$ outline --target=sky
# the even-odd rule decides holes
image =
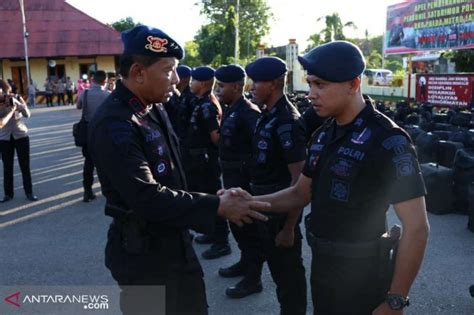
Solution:
[[[384,33],[387,6],[402,2],[404,0],[266,0],[273,14],[273,19],[269,21],[271,29],[269,35],[263,40],[267,47],[284,45],[288,43],[288,39],[293,38],[301,45],[305,46],[310,35],[320,31],[324,28],[324,21],[317,22],[317,18],[338,12],[343,22],[352,21],[357,26],[357,30],[346,29],[345,34],[349,37],[364,37],[366,29],[371,37],[380,35]],[[206,23],[206,18],[199,14],[199,6],[194,5],[199,0],[137,0],[129,1],[107,0],[66,0],[70,4],[100,21],[106,23],[111,23],[129,16],[141,23],[162,29],[171,36],[182,43],[192,39],[202,24]],[[130,7],[130,2],[134,4]]]

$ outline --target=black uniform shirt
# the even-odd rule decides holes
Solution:
[[[160,103],[156,112],[151,111],[152,106],[145,107],[138,98],[118,80],[116,89],[99,108],[89,126],[89,146],[101,184],[103,194],[109,204],[132,210],[134,215],[148,222],[161,225],[168,230],[175,229],[177,233],[184,229],[190,228],[203,232],[212,232],[219,201],[216,196],[206,195],[182,191],[185,185],[184,174],[180,163],[176,137],[174,137],[164,109]]]
[[[251,145],[256,123],[260,112],[259,108],[244,97],[241,97],[235,104],[227,109],[224,114],[220,131],[219,150],[220,158],[224,161],[239,161],[243,158],[250,157],[252,152]]]
[[[288,169],[288,164],[304,161],[306,156],[305,139],[305,129],[303,123],[297,110],[289,101],[286,96],[282,96],[270,111],[264,110],[257,121],[254,135],[252,143],[253,156],[252,183],[258,185],[284,184],[289,185],[291,181],[291,175]]]
[[[212,143],[210,135],[211,132],[219,129],[221,112],[219,103],[212,93],[209,91],[200,98],[195,99],[189,125],[186,136],[183,143],[186,148],[205,148],[217,150],[217,147]]]
[[[374,108],[371,102],[367,101],[365,107],[350,125],[338,126],[334,119],[330,119],[314,133],[309,146],[308,156],[302,173],[312,179],[311,229],[315,236],[331,240],[338,240],[350,242],[378,239],[385,231],[385,216],[389,205],[412,199],[426,194],[423,180],[413,144],[407,134],[389,119]]]
[[[179,100],[176,117],[176,127],[175,132],[181,141],[186,135],[189,124],[190,119],[193,109],[193,101],[195,97],[191,91],[189,86],[187,86],[180,95]]]

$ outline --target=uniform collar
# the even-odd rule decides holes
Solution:
[[[116,83],[116,87],[115,91],[119,94],[121,100],[125,101],[130,109],[131,109],[133,113],[141,117],[146,116],[152,108],[154,104],[146,105],[132,92],[119,80]]]
[[[263,109],[262,113],[266,115],[271,115],[273,116],[282,109],[289,103],[289,101],[286,96],[287,95],[283,95],[280,99],[278,99],[274,106],[273,106],[271,110],[267,110],[269,109],[266,107]]]
[[[208,90],[210,91],[206,91],[201,97],[196,97],[200,100],[204,99],[209,98],[210,93],[211,95],[212,90]]]

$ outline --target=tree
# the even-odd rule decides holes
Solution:
[[[343,23],[338,13],[334,13],[331,15],[327,15],[323,17],[318,18],[317,21],[324,19],[326,27],[320,32],[324,35],[324,43],[336,40],[345,40],[346,38],[343,32],[344,28],[349,27],[356,29],[355,24],[351,21]]]
[[[210,22],[206,25],[202,26],[194,40],[198,43],[200,56],[203,63],[218,65],[233,62],[235,42],[235,26],[237,21],[236,0],[203,0],[196,5],[201,5],[201,13],[207,16]],[[271,16],[270,10],[266,3],[266,0],[240,0],[239,21],[239,59],[244,60],[255,56],[256,49],[262,38],[268,33],[269,29],[268,21]]]
[[[367,68],[381,68],[382,66],[382,56],[377,50],[373,50],[368,57],[366,57]]]
[[[445,57],[449,59],[455,63],[456,72],[472,72],[474,68],[474,49],[466,49],[462,50],[459,50],[448,53],[445,53],[444,56]]]
[[[194,41],[186,41],[184,47],[185,53],[185,57],[180,63],[193,67],[199,66],[203,63],[202,62],[199,55],[199,50],[198,52],[199,47],[197,43]]]
[[[143,24],[139,22],[135,22],[132,17],[127,17],[125,18],[120,20],[112,23],[112,24],[109,25],[114,28],[116,30],[120,32],[127,30],[139,25],[141,25]]]

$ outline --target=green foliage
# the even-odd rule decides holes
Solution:
[[[373,50],[368,57],[366,57],[367,68],[381,68],[382,66],[382,56],[377,50]]]
[[[388,58],[385,59],[384,68],[387,69],[388,69],[395,73],[395,72],[403,70],[403,66],[402,61]]]
[[[403,82],[406,75],[406,73],[404,69],[400,69],[395,72],[392,79],[391,84],[392,87],[401,87],[403,86]]]
[[[335,40],[347,40],[343,32],[344,28],[349,27],[356,29],[357,28],[353,22],[351,21],[343,23],[338,13],[333,13],[333,14],[318,18],[317,21],[324,19],[325,23],[325,28],[319,32],[319,38],[322,39],[321,43],[326,43]],[[314,36],[311,34],[310,39]]]
[[[202,62],[200,58],[198,48],[198,44],[194,41],[187,41],[184,46],[185,52],[185,58],[179,63],[193,67],[199,66],[203,63]]]
[[[203,63],[218,66],[225,63],[234,63],[235,27],[237,20],[236,0],[203,0],[196,5],[201,5],[201,13],[207,16],[210,22],[202,27],[194,38],[199,47],[199,55]],[[269,31],[268,19],[272,16],[269,8],[265,0],[240,0],[239,23],[239,61],[250,59],[254,58],[257,47],[261,40]]]
[[[460,50],[454,51],[447,53],[444,54],[444,57],[451,60],[453,62],[455,62],[457,72],[473,72],[474,70],[474,49],[463,49],[465,50]]]
[[[143,24],[139,22],[135,22],[132,17],[127,17],[125,18],[120,20],[112,23],[113,24],[110,24],[111,27],[120,32],[127,30],[139,25],[141,25]]]

